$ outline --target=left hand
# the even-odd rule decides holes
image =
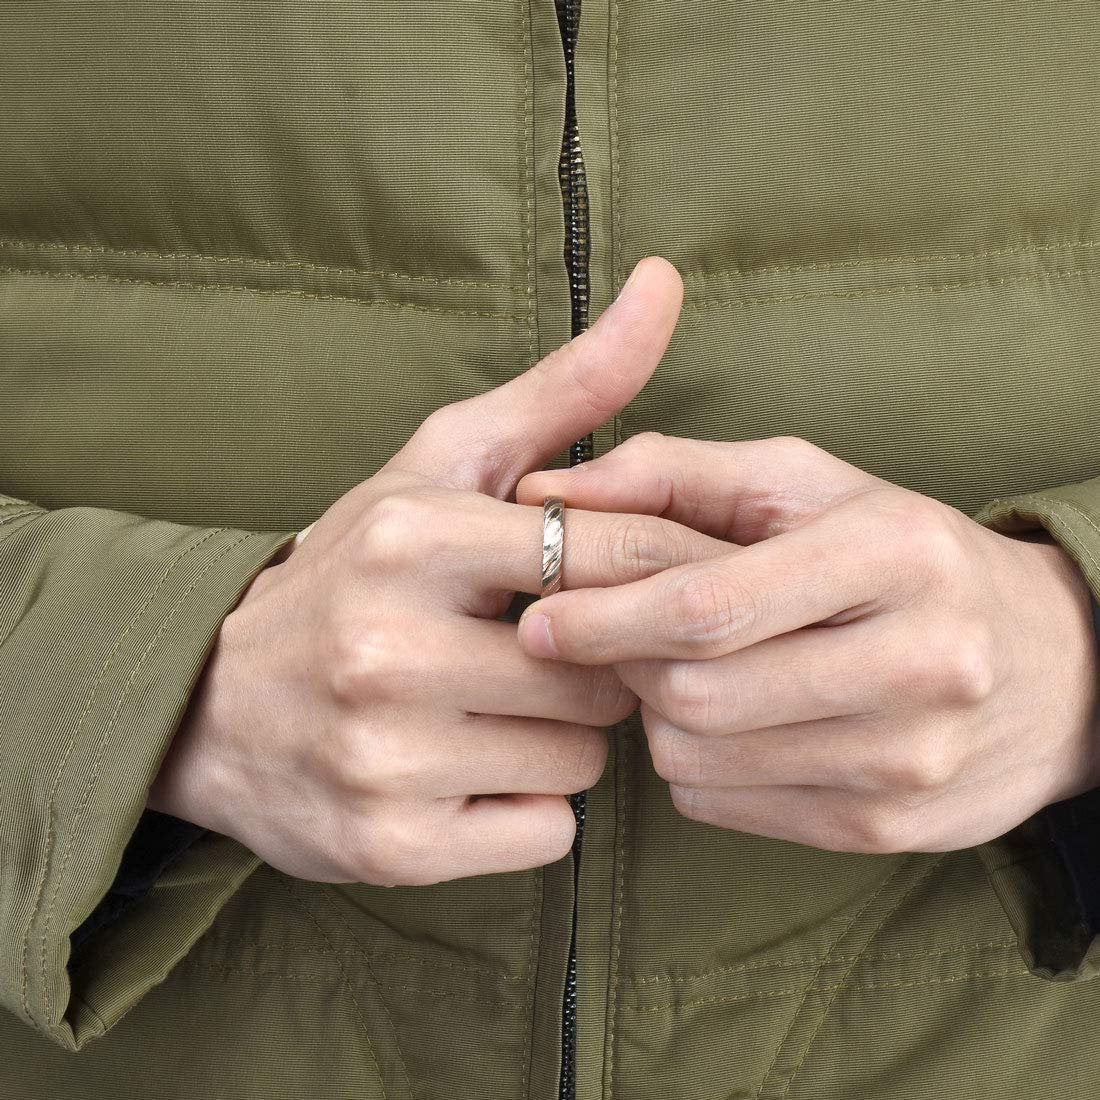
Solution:
[[[530,654],[585,664],[614,664],[625,684],[637,694],[656,772],[670,783],[672,801],[685,816],[703,822],[835,850],[864,852],[939,851],[968,847],[1000,835],[1045,806],[1100,784],[1096,718],[1098,668],[1088,589],[1076,565],[1055,542],[1009,537],[980,525],[955,508],[871,475],[803,440],[786,437],[723,444],[646,433],[579,467],[529,474],[518,484],[517,501],[533,505],[554,494],[567,501],[564,575],[569,571],[568,507],[664,516],[733,543],[725,556],[675,567],[623,586],[563,591],[530,605],[519,624],[520,643]]]

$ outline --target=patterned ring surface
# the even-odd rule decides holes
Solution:
[[[545,597],[558,591],[561,587],[564,522],[564,500],[556,497],[549,497],[544,501],[543,517],[542,578],[540,596]]]

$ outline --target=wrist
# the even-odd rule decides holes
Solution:
[[[231,824],[223,811],[234,802],[223,757],[228,747],[226,732],[241,724],[241,683],[247,683],[239,671],[241,653],[247,650],[250,634],[247,610],[276,579],[280,567],[297,547],[300,537],[285,544],[251,580],[234,607],[222,622],[201,673],[193,689],[186,708],[147,795],[146,807],[227,835]]]

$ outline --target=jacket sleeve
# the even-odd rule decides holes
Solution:
[[[1100,789],[1095,789],[1046,807],[1007,833],[975,848],[1016,934],[1020,954],[1033,974],[1052,981],[1081,981],[1100,976]],[[1075,561],[1092,593],[1095,623],[1097,600],[1100,595],[1100,478],[992,500],[971,518],[1006,535],[1043,530]]]
[[[212,922],[217,912],[260,861],[230,837],[184,828],[161,857],[146,860],[146,886],[122,906],[111,903],[112,884],[118,892],[124,851],[140,852],[147,795],[221,625],[255,575],[292,541],[294,534],[191,527],[98,508],[45,509],[0,494],[0,1003],[54,1042],[73,1051],[104,1032],[166,975]]]

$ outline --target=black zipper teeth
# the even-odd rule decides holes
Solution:
[[[588,327],[589,293],[589,230],[587,186],[576,114],[575,87],[575,49],[579,24],[581,0],[555,0],[565,59],[566,79],[565,122],[559,168],[566,229],[564,255],[569,281],[571,309],[571,335],[576,336]],[[559,1100],[576,1100],[575,1064],[577,1011],[577,991],[576,938],[580,856],[586,816],[586,797],[583,791],[569,796],[576,822],[576,832],[572,850],[574,877],[574,898],[566,983],[562,1007],[562,1031]],[[569,465],[573,466],[592,457],[594,437],[590,434],[570,445]]]

